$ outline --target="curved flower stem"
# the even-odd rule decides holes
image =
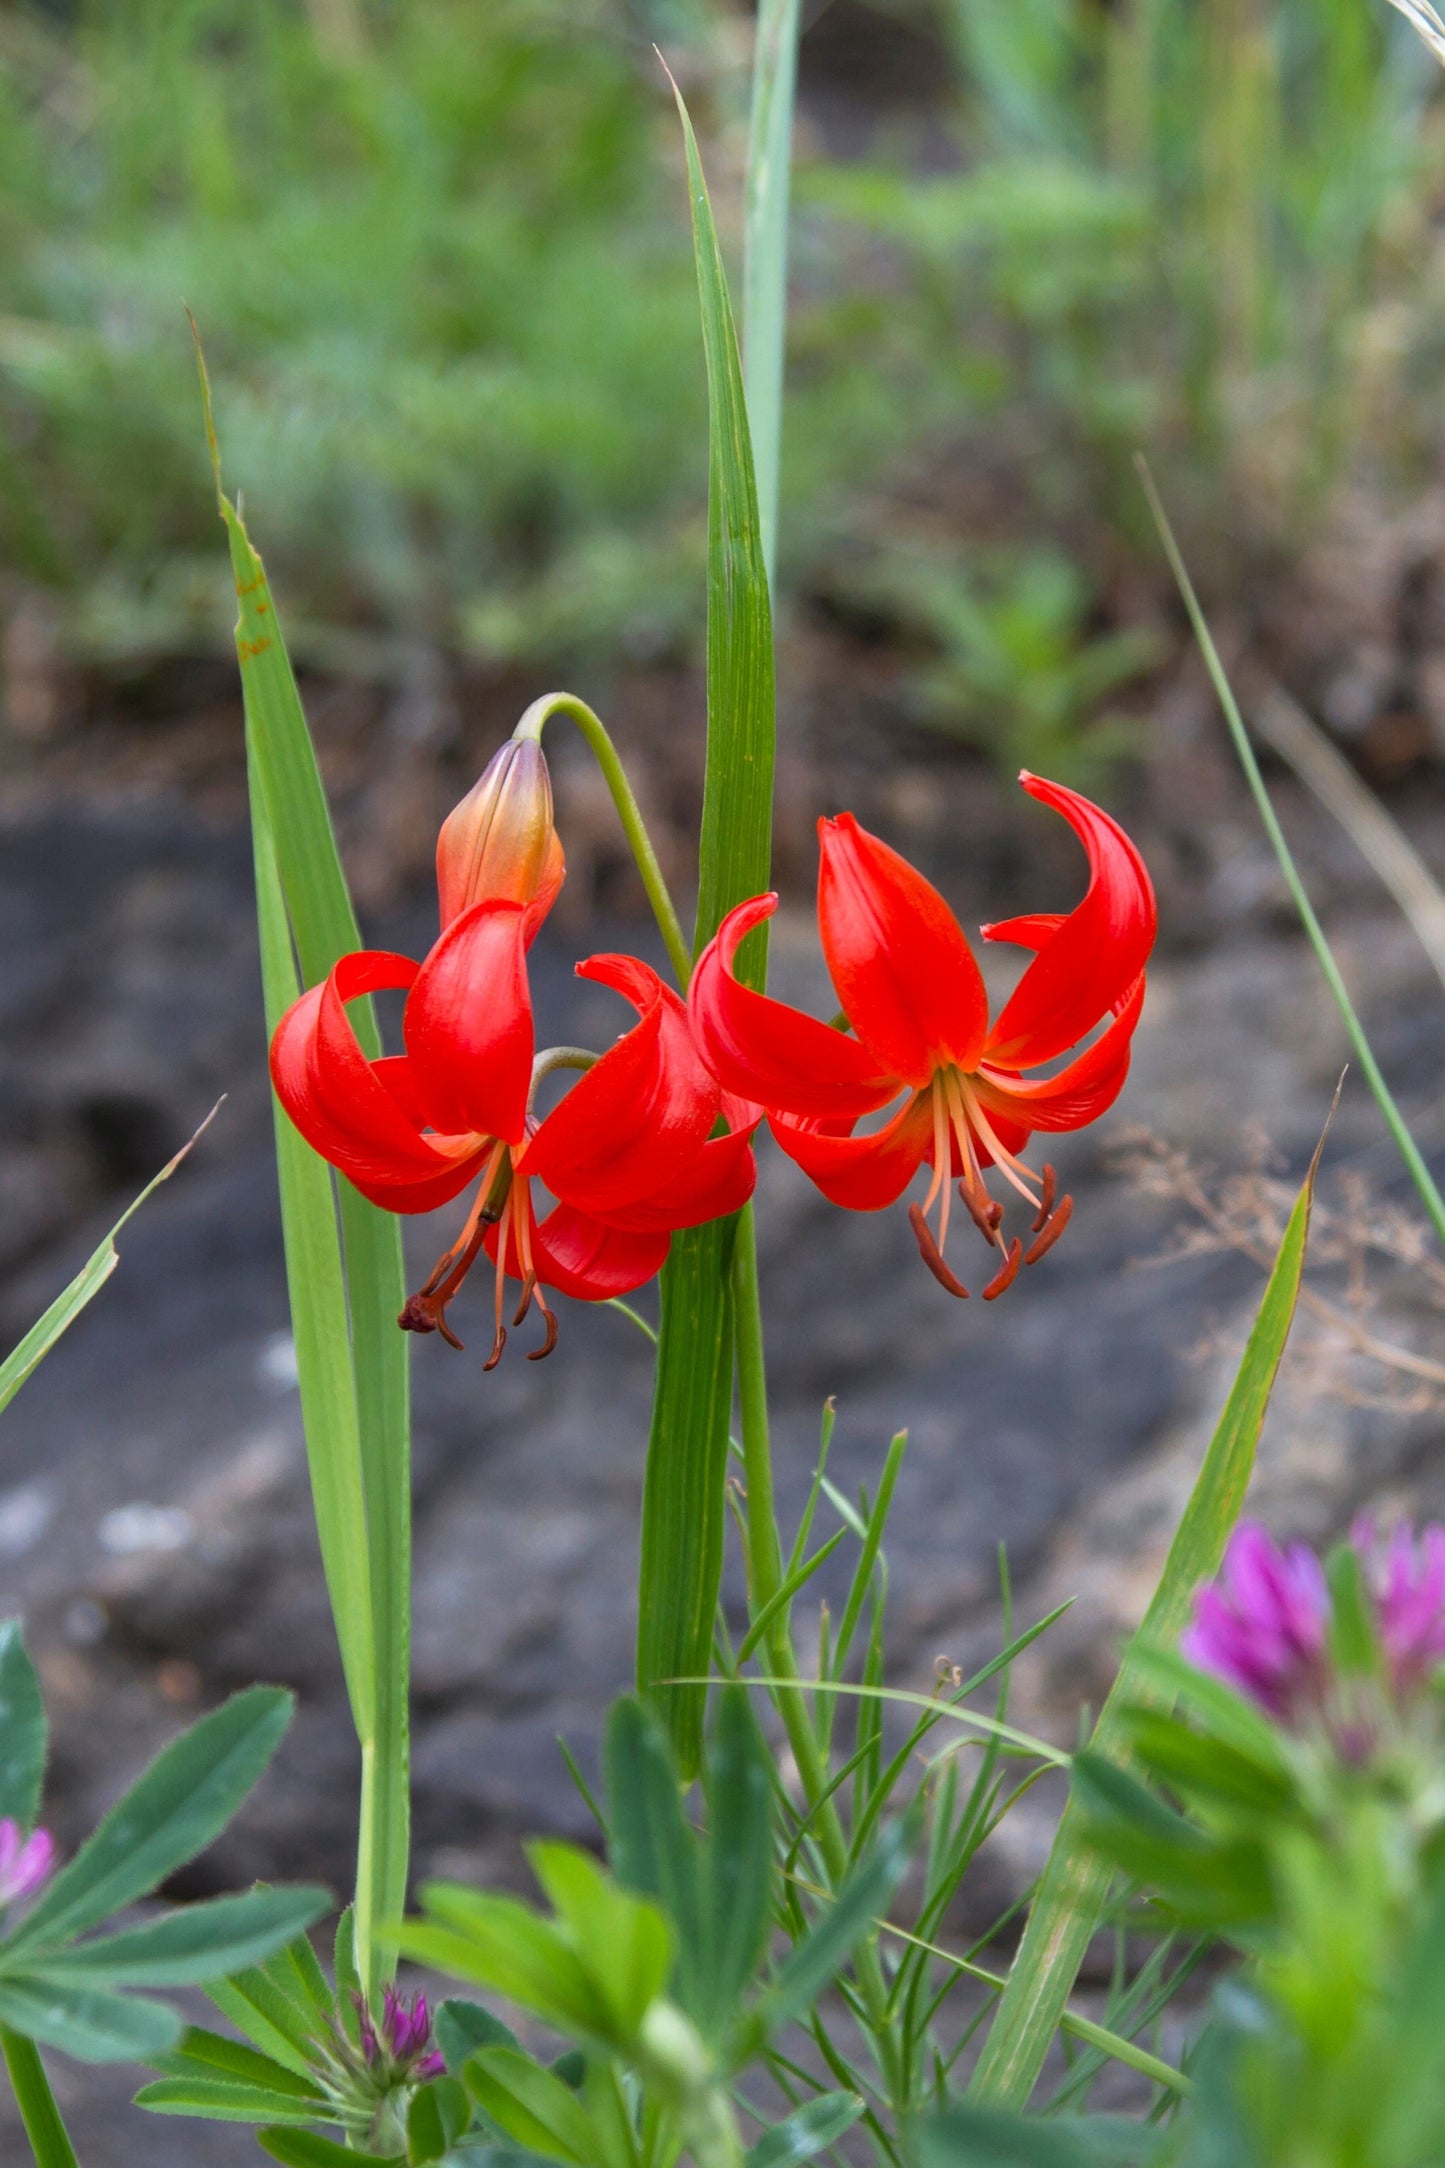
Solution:
[[[530,704],[512,735],[519,740],[530,738],[540,743],[543,727],[552,714],[565,714],[577,725],[594,756],[608,786],[681,989],[685,992],[692,972],[692,954],[626,773],[609,733],[595,712],[579,698],[567,693],[551,693]]]
[[[740,1215],[733,1265],[738,1383],[746,1493],[751,1614],[756,1621],[775,1600],[784,1574],[774,1498],[767,1390],[753,1207],[749,1202]],[[775,1676],[790,1683],[772,1694],[783,1721],[830,1881],[837,1887],[849,1868],[848,1844],[804,1694],[791,1635],[788,1603],[777,1604],[763,1637]],[[858,1981],[883,2076],[900,2114],[907,2105],[898,2095],[900,2075],[888,2018],[888,1991],[874,1936],[860,1944],[854,1958]]]
[[[0,2027],[0,2046],[37,2168],[78,2168],[77,2159],[52,2092],[35,2042],[7,2027]]]

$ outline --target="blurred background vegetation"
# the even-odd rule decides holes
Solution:
[[[154,719],[218,701],[228,627],[182,302],[195,310],[218,385],[227,474],[247,492],[305,666],[346,695],[355,735],[378,700],[404,735],[441,685],[465,706],[575,676],[604,704],[631,675],[690,669],[699,642],[704,477],[701,376],[677,143],[652,44],[663,46],[700,113],[720,212],[732,218],[742,152],[750,23],[732,0],[10,0],[0,8],[0,623],[11,742],[63,741],[79,719]],[[785,514],[785,627],[873,670],[899,726],[1086,782],[1147,746],[1179,634],[1130,456],[1148,451],[1213,606],[1327,722],[1398,768],[1445,744],[1445,688],[1423,660],[1444,517],[1433,507],[1445,332],[1441,117],[1430,60],[1383,0],[826,0],[805,10]]]

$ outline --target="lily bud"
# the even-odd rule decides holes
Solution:
[[[482,900],[505,900],[528,905],[527,922],[529,942],[558,893],[565,873],[564,853],[554,826],[550,777],[541,747],[534,739],[511,739],[499,749],[473,788],[444,821],[437,843],[437,874],[442,928]]]

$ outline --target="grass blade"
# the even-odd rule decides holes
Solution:
[[[36,2168],[80,2168],[54,2098],[37,2048],[31,2040],[6,2026],[0,2026],[0,2045]]]
[[[116,1239],[131,1218],[159,1186],[175,1172],[218,1112],[220,1101],[188,1141],[137,1196],[80,1271],[0,1365],[0,1412],[9,1404],[59,1338],[104,1285],[119,1262]]]
[[[1158,1690],[1132,1651],[1174,1641],[1184,1623],[1193,1589],[1216,1570],[1230,1531],[1238,1517],[1254,1464],[1255,1450],[1298,1297],[1322,1138],[1291,1216],[1235,1381],[1171,1545],[1163,1572],[1138,1634],[1125,1655],[1090,1742],[1095,1752],[1117,1758],[1121,1752],[1120,1709],[1158,1696]],[[1031,1909],[1027,1926],[971,2083],[970,2096],[990,2104],[1020,2108],[1027,2102],[1067,2003],[1083,1957],[1104,1910],[1112,1871],[1080,1842],[1081,1817],[1072,1799],[1063,1816]]]
[[[1445,1201],[1384,1078],[1279,823],[1238,706],[1168,520],[1148,470],[1140,460],[1139,467],[1149,504],[1245,775],[1292,898],[1362,1070],[1439,1239],[1445,1245]]]
[[[662,1277],[660,1336],[644,1498],[639,1579],[638,1686],[664,1716],[683,1777],[692,1777],[700,1765],[705,1687],[721,1577],[725,1523],[724,1487],[733,1386],[733,1270],[739,1230],[735,1220],[677,1234]],[[725,274],[695,138],[679,95],[692,212],[709,404],[708,727],[695,951],[710,940],[727,909],[766,888],[769,873],[774,752],[774,691],[771,622],[741,368]],[[759,986],[765,973],[766,946],[756,941],[738,964],[746,983]]]
[[[307,1319],[296,1335],[318,1528],[340,1639],[363,1761],[356,1929],[362,1974],[373,1989],[388,1968],[374,1944],[373,1923],[404,1911],[409,1841],[410,1446],[408,1341],[394,1325],[406,1295],[399,1223],[330,1174],[297,1139],[292,1150],[281,1135],[290,1125],[278,1111],[278,1163],[288,1235],[288,1282]],[[262,562],[220,482],[219,455],[202,359],[207,434],[240,607],[236,638],[243,688],[266,988],[268,1030],[299,989],[289,959],[292,938],[305,985],[314,984],[360,942],[312,743]],[[353,1003],[351,1019],[366,1053],[381,1052],[372,1003]],[[314,1303],[303,1276],[317,1271],[322,1299]],[[322,1426],[314,1450],[309,1431],[313,1414]]]
[[[756,25],[745,213],[743,296],[743,371],[757,485],[761,549],[769,580],[773,578],[776,554],[785,344],[787,251],[793,115],[801,0],[761,0]]]

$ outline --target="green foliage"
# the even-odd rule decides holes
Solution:
[[[1153,1649],[1178,1637],[1194,1588],[1216,1570],[1231,1529],[1239,1516],[1275,1378],[1292,1322],[1304,1263],[1318,1151],[1285,1233],[1233,1386],[1171,1545],[1164,1570],[1138,1634],[1129,1648],[1094,1732],[1092,1745],[1100,1756],[1117,1754],[1124,1732],[1122,1710],[1158,1691],[1159,1672],[1150,1668]],[[1080,1842],[1081,1807],[1072,1801],[1056,1833],[1049,1860],[1031,1906],[1028,1924],[970,2087],[975,2099],[987,2105],[1022,2106],[1032,2092],[1085,1951],[1105,1908],[1109,1882],[1108,1867]]]
[[[16,1926],[0,1925],[0,2028],[91,2062],[142,2058],[173,2045],[181,2024],[169,2007],[124,1993],[128,1988],[167,1988],[213,1980],[231,1966],[266,1957],[313,1922],[327,1908],[326,1892],[313,1888],[262,1888],[174,1909],[140,1925],[86,1940],[76,1939],[146,1897],[217,1837],[261,1777],[290,1721],[292,1697],[276,1689],[256,1688],[235,1696],[169,1744],[109,1812],[86,1844],[52,1880]],[[29,1833],[39,1810],[47,1734],[38,1683],[14,1621],[0,1628],[0,1737],[5,1740],[4,1811]]]
[[[883,553],[864,590],[895,609],[904,628],[924,635],[936,654],[912,672],[909,686],[923,721],[992,755],[1007,774],[1026,767],[1081,788],[1094,783],[1110,762],[1137,744],[1137,726],[1108,708],[1109,699],[1149,671],[1161,659],[1158,640],[1141,630],[1103,631],[1091,628],[1092,597],[1081,566],[1056,547],[1043,546],[1020,552],[981,551],[966,559],[901,549]]]
[[[722,257],[693,127],[679,94],[691,206],[708,396],[707,737],[694,953],[700,951],[731,907],[768,887],[776,735],[771,609],[741,363]],[[724,1485],[733,1394],[733,1338],[746,1321],[736,1314],[735,1278],[752,1254],[751,1216],[675,1235],[661,1279],[661,1317],[644,1499],[639,1581],[638,1684],[664,1710],[684,1773],[695,1774],[700,1749],[705,1675],[723,1568]],[[747,984],[760,989],[766,976],[766,939],[757,931],[746,942],[738,970]]]

